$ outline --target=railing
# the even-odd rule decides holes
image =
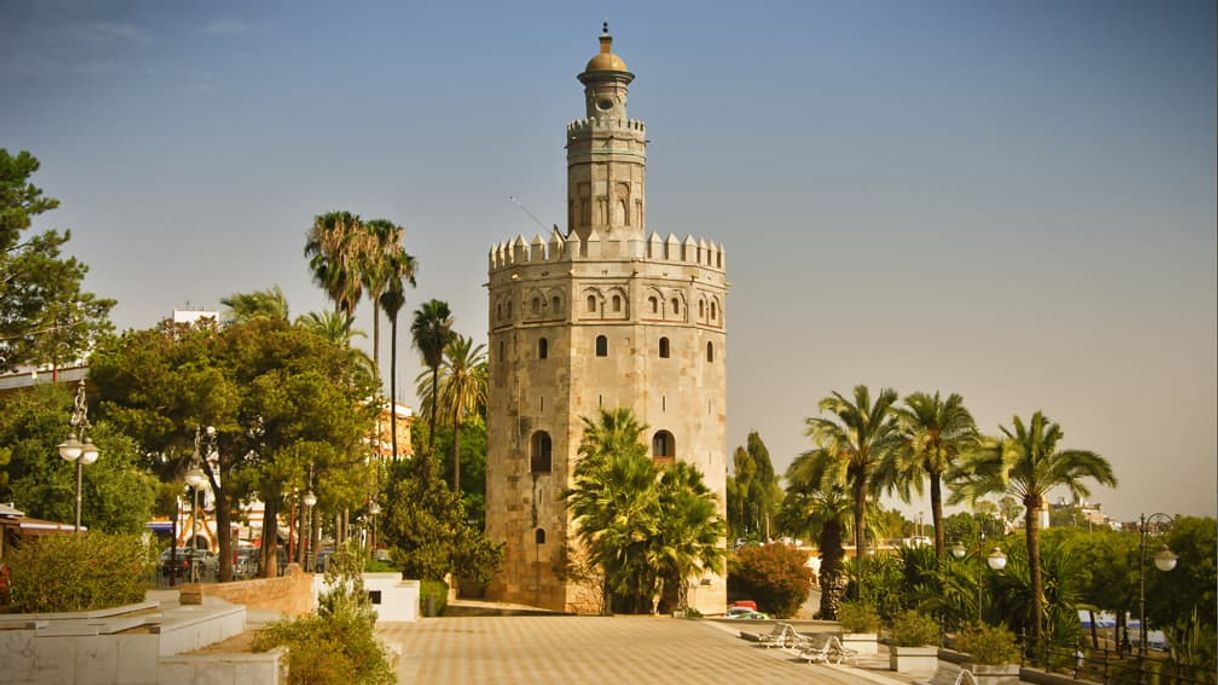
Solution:
[[[1075,648],[1025,641],[1021,665],[1037,667],[1051,673],[1066,674],[1077,680],[1116,685],[1215,685],[1218,679],[1214,671],[1187,665],[1168,659],[1166,654],[1152,654],[1145,657],[1119,650],[1099,649],[1083,646]]]

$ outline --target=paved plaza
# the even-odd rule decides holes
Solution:
[[[528,616],[485,617],[436,617],[413,624],[386,624],[377,630],[400,654],[398,669],[400,683],[454,684],[469,683],[585,684],[604,683],[651,685],[760,683],[767,685],[822,683],[846,685],[908,685],[909,679],[898,679],[894,673],[876,671],[865,661],[862,668],[806,664],[780,649],[767,650],[738,638],[736,628],[715,622],[651,617]]]

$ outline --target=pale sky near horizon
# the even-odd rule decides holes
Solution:
[[[1215,2],[1011,2],[612,3],[608,15],[617,51],[635,74],[629,113],[649,124],[648,229],[724,242],[728,269],[728,451],[759,429],[779,470],[809,446],[802,429],[820,397],[855,386],[961,393],[984,431],[1040,409],[1065,428],[1065,446],[1096,450],[1112,462],[1121,485],[1092,497],[1123,520],[1147,511],[1218,514],[1218,299]],[[539,227],[507,198],[514,194],[549,225],[565,214],[564,126],[584,114],[577,74],[595,50],[604,4],[225,2],[0,1],[0,148],[32,151],[44,165],[33,181],[63,204],[39,224],[73,229],[69,250],[90,265],[89,289],[120,301],[112,315],[119,328],[148,327],[177,307],[215,308],[226,294],[281,285],[296,314],[326,307],[300,253],[312,215],[338,208],[402,223],[421,270],[407,309],[433,296],[451,302],[460,332],[486,340],[486,254],[491,244]],[[403,335],[399,350],[406,401],[419,361]]]

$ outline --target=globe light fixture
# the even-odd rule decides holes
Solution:
[[[1178,556],[1173,553],[1166,545],[1162,545],[1159,551],[1154,557],[1155,566],[1162,572],[1168,572],[1174,569],[1178,560]]]
[[[957,559],[963,559],[967,552],[966,548],[961,542],[957,541],[952,547],[950,551],[953,557]]]
[[[990,568],[995,571],[1000,571],[1004,569],[1007,563],[1007,558],[1000,548],[995,547],[991,553],[987,556],[987,562]]]
[[[377,516],[381,513],[381,509],[377,503],[374,501],[369,505],[368,510],[369,514],[373,516]]]
[[[82,488],[83,466],[96,462],[100,455],[99,449],[92,442],[89,436],[92,427],[88,420],[85,382],[82,378],[77,387],[73,411],[69,419],[71,429],[68,439],[58,445],[57,449],[62,459],[76,464],[76,491],[74,532],[78,534],[81,528]]]
[[[317,498],[310,489],[303,497],[302,500],[306,507],[311,508],[317,504]]]

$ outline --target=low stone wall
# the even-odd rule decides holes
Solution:
[[[200,604],[204,596],[218,598],[233,604],[243,605],[249,610],[276,612],[291,615],[309,613],[315,609],[312,574],[304,573],[298,564],[290,564],[282,577],[209,584],[185,584],[181,590],[181,603],[186,604]]]
[[[279,685],[286,682],[287,649],[279,646],[267,652],[250,654],[219,654],[200,656],[184,656],[164,657],[160,659],[157,685],[208,685],[214,683],[233,683],[245,685]]]

